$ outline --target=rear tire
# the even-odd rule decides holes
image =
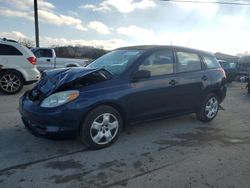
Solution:
[[[81,127],[81,136],[80,134],[81,139],[86,146],[90,149],[96,150],[97,149],[101,149],[109,146],[113,144],[118,138],[122,128],[122,123],[123,125],[122,119],[118,111],[112,107],[108,106],[104,105],[106,106],[100,106],[96,108],[89,113],[85,119],[85,120]]]
[[[1,72],[0,75],[0,91],[5,94],[14,94],[19,92],[23,87],[24,81],[22,76],[21,73],[18,72],[13,70],[6,70],[8,71]]]
[[[218,112],[219,106],[219,102],[218,97],[214,94],[211,93],[205,98],[201,105],[199,110],[196,114],[197,118],[198,119],[203,122],[209,122],[213,120],[216,116]]]

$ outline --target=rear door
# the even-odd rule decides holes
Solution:
[[[33,52],[37,59],[37,67],[39,71],[48,70],[46,69],[51,69],[55,68],[55,58],[53,57],[53,53],[51,49],[36,49],[38,50],[34,50]]]
[[[176,62],[177,60],[176,68],[176,72],[178,76],[179,80],[179,82],[177,90],[177,102],[178,112],[182,113],[183,112],[195,111],[200,104],[202,100],[203,96],[202,97],[204,87],[209,84],[209,76],[202,63],[200,55],[196,52],[193,51],[176,49],[175,52]]]
[[[176,110],[175,87],[176,82],[177,84],[177,79],[174,73],[174,58],[172,49],[166,49],[164,50],[156,51],[143,60],[135,71],[138,70],[145,70],[150,71],[151,77],[145,79],[139,80],[135,82],[131,81],[130,86],[131,90],[130,94],[128,98],[129,111],[130,115],[132,121],[138,121],[155,118],[168,114],[172,113]]]

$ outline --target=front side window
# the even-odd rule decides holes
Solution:
[[[187,72],[201,70],[201,63],[199,55],[195,53],[187,52],[183,52],[179,51],[175,54],[177,54],[178,63],[177,64],[177,72]]]
[[[87,66],[89,68],[95,68],[99,69],[103,68],[104,69],[111,73],[113,75],[119,75],[125,71],[131,63],[135,61],[143,52],[143,50],[115,50],[99,58]]]
[[[0,44],[0,55],[13,55],[18,56],[23,55],[19,50],[12,46],[3,44]]]
[[[138,70],[146,70],[150,72],[151,74],[151,76],[158,76],[162,75],[171,74],[173,73],[173,55],[172,50],[168,49],[166,50],[159,51],[154,53],[144,60],[140,66],[139,66]]]

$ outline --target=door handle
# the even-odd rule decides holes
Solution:
[[[50,62],[52,60],[48,59],[46,61]]]
[[[177,84],[178,82],[176,80],[172,80],[168,83],[173,86]]]
[[[208,77],[205,75],[203,75],[201,79],[204,81],[208,80]]]

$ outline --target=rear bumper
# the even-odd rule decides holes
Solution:
[[[25,83],[33,82],[33,83],[39,80],[41,75],[40,76],[40,72],[37,69],[35,65],[34,67],[30,68],[24,68],[26,69],[20,68],[19,67],[18,71],[21,72],[25,80]]]

